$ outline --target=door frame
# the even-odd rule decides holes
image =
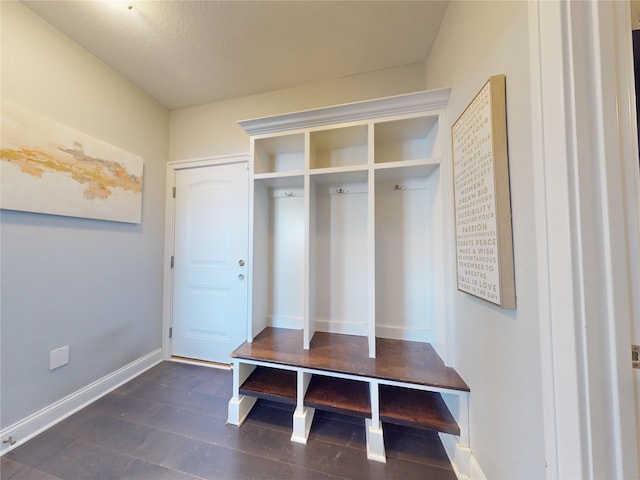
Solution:
[[[249,169],[249,153],[191,159],[168,162],[166,176],[165,207],[165,234],[163,264],[163,303],[162,326],[162,358],[168,361],[171,357],[171,340],[169,333],[173,323],[173,303],[174,271],[171,265],[171,258],[174,254],[175,248],[175,201],[173,195],[176,173],[181,170],[239,163],[246,163]],[[249,219],[247,215],[247,229],[249,225]]]
[[[640,261],[632,246],[638,242],[640,227],[640,182],[637,167],[637,146],[631,42],[630,6],[628,2],[572,2],[535,0],[529,3],[529,41],[537,244],[544,435],[547,478],[636,478],[639,470],[633,380],[630,358],[630,322],[638,322],[638,303],[632,296],[639,287]]]

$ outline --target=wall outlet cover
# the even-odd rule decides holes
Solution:
[[[69,346],[63,346],[50,352],[50,371],[69,363]]]

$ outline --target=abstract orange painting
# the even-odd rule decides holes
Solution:
[[[3,100],[1,108],[0,208],[4,209],[134,223],[141,223],[143,172],[143,159],[138,156],[11,103]]]

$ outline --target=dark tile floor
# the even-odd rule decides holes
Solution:
[[[293,407],[260,400],[240,428],[226,424],[227,403],[232,394],[231,371],[172,362],[163,362],[1,458],[0,479],[46,480],[143,479],[153,480],[210,479],[325,479],[456,479],[437,434],[431,432],[384,424],[387,464],[367,460],[363,419],[316,411],[307,446],[290,441]]]

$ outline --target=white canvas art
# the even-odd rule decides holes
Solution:
[[[0,208],[5,209],[133,223],[141,223],[143,171],[143,161],[141,157],[65,126],[16,105],[3,101],[1,113]]]

